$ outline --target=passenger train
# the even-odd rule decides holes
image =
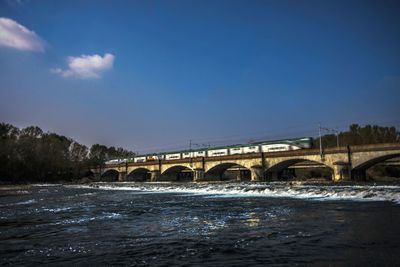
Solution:
[[[267,141],[248,144],[233,145],[221,147],[205,148],[194,150],[189,150],[170,152],[160,153],[141,155],[137,155],[133,157],[125,158],[111,159],[106,161],[105,164],[108,165],[136,162],[134,163],[142,162],[164,160],[172,160],[202,157],[214,157],[232,155],[265,152],[263,153],[306,149],[311,148],[313,143],[313,139],[309,137],[303,138],[272,141]]]

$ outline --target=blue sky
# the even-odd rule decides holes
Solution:
[[[318,135],[318,121],[325,127],[346,129],[350,123],[390,125],[400,126],[400,98],[400,1],[119,1],[25,1],[0,0],[0,120],[21,127],[33,125],[71,137],[87,145],[98,143],[124,147],[135,151],[146,152],[188,147],[189,139],[196,143],[246,142],[251,139],[271,139]]]

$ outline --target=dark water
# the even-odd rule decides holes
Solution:
[[[4,191],[0,199],[0,265],[89,266],[99,265],[144,266],[185,266],[207,265],[216,266],[299,265],[372,265],[381,266],[400,265],[400,205],[395,201],[374,201],[348,200],[348,196],[340,200],[324,197],[306,198],[295,190],[294,197],[272,197],[264,192],[285,192],[283,186],[217,185],[187,185],[110,184],[95,188],[57,186],[36,186],[26,189]],[[371,194],[370,188],[335,188],[336,195],[349,196]],[[310,187],[297,190],[304,193],[319,192],[323,195],[332,195],[332,189]],[[390,197],[397,197],[400,188],[374,188],[375,191],[387,192]]]

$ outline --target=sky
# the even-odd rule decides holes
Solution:
[[[318,124],[327,129],[346,130],[351,123],[400,127],[400,1],[352,1],[218,0],[104,1],[0,0],[0,122],[10,123],[20,128],[32,125],[39,126],[44,130],[68,136],[88,146],[98,143],[110,146],[119,146],[140,153],[174,150],[188,147],[191,139],[192,146],[243,143],[253,140],[265,140],[318,135]]]

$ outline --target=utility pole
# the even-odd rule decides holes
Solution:
[[[189,152],[190,154],[189,153],[190,157],[190,166],[192,166],[192,141],[190,138],[189,147]]]
[[[339,147],[339,131],[337,126],[336,130],[337,142],[337,147]]]
[[[322,143],[321,128],[321,123],[319,123],[319,136],[320,150],[320,154],[321,160],[323,160],[323,156]]]

